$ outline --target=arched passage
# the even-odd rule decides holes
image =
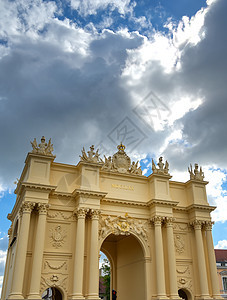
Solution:
[[[179,297],[182,299],[187,300],[191,300],[192,299],[191,294],[188,290],[184,289],[179,289],[178,292]]]
[[[48,288],[44,291],[42,295],[42,299],[47,300],[63,300],[63,298],[62,294],[59,289],[58,289],[55,287],[52,287]]]
[[[140,243],[136,237],[131,234],[129,235],[118,235],[110,234],[104,241],[102,244],[101,249],[107,256],[111,263],[111,288],[117,291],[117,300],[146,300],[146,290],[145,265],[144,252],[142,247]]]

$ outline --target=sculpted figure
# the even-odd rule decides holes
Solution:
[[[166,161],[164,165],[163,161],[163,157],[161,157],[160,156],[159,161],[157,164],[159,168],[157,168],[155,164],[153,158],[152,161],[152,169],[153,173],[162,174],[169,175],[169,164],[167,160]]]
[[[199,171],[199,167],[197,163],[195,163],[195,165],[194,172],[193,172],[191,163],[189,168],[188,166],[188,171],[190,175],[190,180],[193,180],[194,179],[203,181],[204,177],[204,171],[203,173],[202,168],[201,166]]]
[[[82,155],[80,155],[81,161],[93,162],[94,163],[99,163],[103,162],[99,156],[99,152],[98,154],[99,149],[96,150],[96,152],[94,152],[94,145],[91,146],[89,151],[87,151],[87,155],[84,148],[83,146],[83,148],[81,152],[82,152]]]
[[[164,163],[162,162],[163,158],[164,157],[160,157],[159,160],[159,161],[157,165],[159,166],[159,170],[162,171],[164,170]]]
[[[103,164],[102,170],[106,170],[109,171],[113,169],[112,159],[110,155],[108,158],[104,155],[105,161],[104,166]]]
[[[169,164],[167,160],[166,160],[165,164],[164,171],[165,174],[169,174]]]
[[[44,135],[43,137],[42,135],[41,142],[38,146],[37,143],[36,139],[35,137],[33,142],[31,142],[32,148],[33,148],[32,153],[35,153],[45,155],[54,155],[52,154],[53,148],[53,144],[51,144],[51,140],[50,138],[48,144],[46,143]]]
[[[157,169],[153,159],[152,157],[152,169],[153,173],[157,173]]]
[[[32,146],[33,150],[32,151],[33,153],[37,153],[38,149],[36,138],[35,137],[33,142],[30,142]]]

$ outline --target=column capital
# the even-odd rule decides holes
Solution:
[[[90,211],[90,215],[92,220],[99,220],[99,217],[101,213],[101,211],[97,209],[91,209]]]
[[[50,206],[49,204],[39,203],[38,202],[37,209],[37,210],[39,214],[43,214],[46,215],[48,210]]]
[[[210,221],[205,221],[204,223],[204,227],[206,231],[212,231],[212,227],[214,224],[214,222]]]
[[[74,214],[79,220],[79,218],[82,219],[80,218],[84,219],[85,218],[87,213],[88,213],[89,209],[85,208],[78,208],[74,213]]]
[[[151,218],[150,222],[151,220],[151,224],[152,223],[156,226],[161,226],[163,221],[165,220],[165,217],[159,216],[153,216],[155,217]]]
[[[32,211],[35,205],[35,203],[34,202],[26,201],[27,202],[23,202],[20,208],[19,213],[21,217],[22,215],[28,213],[26,214],[30,214]]]
[[[204,223],[204,221],[202,220],[197,220],[199,219],[195,220],[189,224],[196,230],[201,230]]]
[[[171,217],[166,217],[164,221],[167,228],[168,227],[172,227],[175,220],[175,218]]]

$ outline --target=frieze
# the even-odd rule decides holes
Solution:
[[[146,226],[147,224],[141,220],[136,220],[128,216],[127,212],[124,216],[115,217],[109,216],[100,218],[99,229],[99,239],[104,238],[110,233],[112,233],[116,235],[130,235],[130,232],[134,232],[138,235],[142,237],[147,241],[148,239],[147,229]]]
[[[51,242],[53,247],[58,248],[62,247],[65,242],[65,239],[67,235],[66,236],[66,231],[61,229],[63,228],[59,225],[55,227],[50,229],[51,235],[50,234]]]
[[[184,231],[184,232],[188,230],[188,224],[176,223],[173,224],[173,229],[176,231]]]
[[[71,212],[68,216],[68,214],[64,214],[62,211],[58,211],[52,212],[48,211],[47,216],[50,218],[54,218],[58,219],[56,218],[67,220],[72,220],[74,218],[74,214],[72,213]]]

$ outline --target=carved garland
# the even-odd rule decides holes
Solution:
[[[67,270],[67,265],[66,261],[65,261],[58,265],[57,266],[51,265],[49,261],[45,261],[44,265],[44,269],[46,269],[47,265],[50,269],[57,270],[61,269],[64,265],[65,266],[65,270]]]

